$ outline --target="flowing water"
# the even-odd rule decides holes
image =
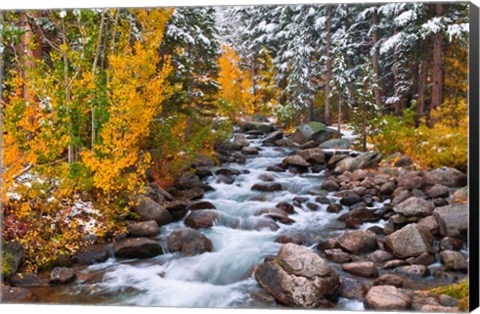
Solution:
[[[243,174],[237,176],[233,184],[215,183],[215,176],[206,180],[215,190],[205,194],[204,199],[213,203],[221,215],[216,225],[211,228],[199,230],[212,241],[213,248],[212,252],[190,257],[169,253],[166,246],[166,238],[173,229],[184,226],[183,221],[172,223],[163,227],[158,238],[166,253],[157,257],[144,260],[123,260],[111,258],[104,263],[95,265],[79,270],[79,279],[74,286],[58,288],[49,288],[38,301],[57,303],[84,303],[149,306],[200,307],[272,307],[272,305],[251,296],[263,291],[256,282],[252,272],[255,265],[261,263],[267,255],[275,255],[282,245],[274,241],[279,235],[302,236],[312,249],[319,240],[329,238],[342,232],[345,226],[336,220],[339,216],[348,212],[346,207],[339,213],[328,213],[325,205],[318,204],[320,209],[313,211],[305,207],[295,209],[296,213],[289,216],[296,222],[289,225],[278,223],[280,228],[274,232],[268,229],[253,230],[252,226],[264,217],[254,215],[260,210],[270,208],[283,201],[292,203],[293,198],[300,196],[305,197],[313,202],[316,196],[307,193],[323,182],[322,173],[293,174],[288,172],[279,173],[266,171],[267,167],[281,162],[292,151],[287,148],[263,147],[259,140],[252,140],[250,145],[261,148],[259,155],[248,158],[245,164],[227,164],[222,166],[240,170]],[[253,184],[260,182],[259,176],[266,173],[278,177],[274,180],[281,183],[285,190],[274,192],[264,192],[250,191]],[[340,299],[336,308],[355,310],[363,310],[363,303],[355,300]],[[373,225],[365,224],[360,228],[365,229]],[[328,195],[331,200],[338,201],[334,196]],[[385,221],[381,221],[376,225],[382,225]]]

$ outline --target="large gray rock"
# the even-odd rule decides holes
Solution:
[[[365,152],[354,158],[352,157],[348,157],[338,162],[336,166],[334,171],[337,173],[342,173],[346,171],[352,172],[358,169],[364,169],[373,168],[377,167],[383,155],[375,151],[371,151],[369,152]]]
[[[237,134],[234,136],[233,143],[234,144],[240,147],[245,147],[250,145],[250,141],[247,138],[245,134]]]
[[[0,303],[23,303],[32,301],[34,297],[33,293],[28,289],[24,288],[11,287],[6,285],[5,286],[2,282],[1,287]]]
[[[106,261],[109,257],[110,253],[106,245],[98,244],[93,244],[79,250],[76,254],[76,260],[78,264],[87,265],[91,265],[97,263],[102,263]]]
[[[398,205],[394,206],[394,211],[406,217],[423,217],[431,215],[434,209],[434,205],[430,202],[418,197],[410,197]]]
[[[449,195],[449,188],[443,185],[439,184],[436,184],[432,186],[426,189],[426,195],[431,198],[444,197],[448,197]]]
[[[391,234],[386,237],[385,244],[386,249],[399,258],[416,257],[425,252],[429,253],[433,253],[432,243],[433,245],[433,237],[428,229],[423,226],[413,223],[411,223]]]
[[[187,228],[183,228],[181,229],[177,229],[171,232],[168,237],[167,242],[168,248],[170,252],[180,252],[185,255],[192,255],[201,254],[205,252],[211,252],[212,248],[212,244],[210,240],[205,236],[201,233],[193,229]]]
[[[148,221],[153,220],[160,226],[167,224],[173,221],[173,217],[170,212],[160,205],[149,198],[143,195],[138,195],[135,199],[133,209],[135,213],[139,215],[141,221]]]
[[[278,253],[274,261],[268,261],[257,266],[254,271],[257,282],[270,294],[275,298],[277,302],[290,306],[294,306],[306,308],[311,308],[320,306],[324,304],[329,304],[338,297],[340,290],[340,286],[339,275],[334,269],[330,267],[326,261],[306,248],[292,243],[288,243],[283,246]]]
[[[134,237],[152,237],[157,235],[160,233],[160,229],[158,225],[153,219],[149,221],[131,223],[127,225],[127,229],[129,236]]]
[[[272,182],[270,183],[257,183],[252,186],[251,190],[255,191],[268,192],[281,191],[283,188],[281,184],[280,183]]]
[[[192,211],[185,219],[185,225],[195,229],[212,227],[219,217],[219,213],[217,211],[213,210],[199,210],[195,211]]]
[[[377,248],[377,243],[376,236],[373,232],[360,230],[356,230],[354,231],[345,231],[343,234],[336,238],[336,241],[339,246],[346,251],[354,254],[365,253],[373,251]]]
[[[468,210],[468,204],[459,203],[436,208],[433,212],[433,216],[436,218],[439,225],[439,233],[443,236],[447,236],[459,238],[466,239],[467,235],[468,225],[468,219],[469,215]]]
[[[355,279],[347,277],[343,277],[339,280],[341,280],[341,296],[345,298],[361,300],[363,301],[364,298],[368,290],[361,282]]]
[[[426,175],[426,179],[435,184],[439,184],[444,185],[448,187],[464,187],[467,183],[467,175],[460,171],[454,168],[446,167],[442,167],[429,171]]]
[[[163,252],[161,245],[157,242],[153,240],[146,238],[127,238],[116,244],[114,248],[115,256],[122,258],[148,258],[156,256],[162,254]]]
[[[350,149],[350,148],[352,144],[350,140],[348,139],[331,139],[333,140],[329,140],[321,144],[320,145],[319,147],[323,149]]]
[[[39,278],[33,273],[23,273],[21,274],[16,274],[9,278],[9,282],[11,286],[25,288],[37,287],[41,287],[48,286],[48,284],[43,280]]]
[[[381,286],[373,286],[368,292],[365,298],[364,304],[367,309],[384,310],[404,310],[410,308],[411,304],[411,298],[406,294],[402,292],[394,286],[386,285]]]

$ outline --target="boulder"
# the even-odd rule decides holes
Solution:
[[[319,148],[314,148],[310,149],[306,149],[299,152],[296,154],[299,156],[309,163],[318,164],[322,164],[325,162],[325,158],[323,150]]]
[[[342,269],[346,272],[347,272],[356,276],[370,278],[377,277],[378,275],[378,271],[373,262],[350,262],[352,263],[348,263],[342,264]]]
[[[391,204],[394,206],[398,205],[409,198],[412,197],[412,193],[408,190],[403,190],[397,194],[392,200]]]
[[[188,226],[195,229],[206,228],[212,227],[214,224],[219,218],[219,213],[215,210],[196,210],[198,211],[193,211],[186,217],[184,222],[186,226]]]
[[[332,268],[328,264],[324,259],[304,247],[291,243],[282,246],[277,255],[274,261],[268,261],[257,266],[254,271],[255,277],[260,286],[273,296],[277,302],[281,303],[288,306],[294,306],[306,308],[312,308],[320,306],[324,304],[329,304],[339,296],[340,292],[340,282],[338,273]]]
[[[321,186],[321,189],[328,191],[337,191],[340,187],[336,181],[332,180],[325,180]]]
[[[327,212],[333,213],[337,213],[341,211],[342,211],[343,207],[341,204],[336,203],[334,204],[330,204],[328,205],[326,211],[327,209]]]
[[[97,244],[93,244],[79,250],[76,254],[76,260],[78,264],[85,265],[91,265],[97,263],[102,263],[106,261],[110,257],[110,253],[106,245]]]
[[[397,185],[402,188],[411,190],[414,189],[420,189],[426,185],[427,183],[426,179],[419,174],[419,173],[415,171],[410,171],[412,172],[407,172],[401,175],[397,178]]]
[[[16,274],[9,278],[9,282],[11,286],[15,287],[26,288],[37,287],[41,287],[48,286],[48,284],[44,281],[38,278],[35,274],[31,273],[24,273],[22,274]]]
[[[454,168],[446,167],[442,167],[430,171],[426,173],[426,179],[435,184],[439,184],[444,185],[448,187],[464,187],[467,183],[467,175],[460,171]]]
[[[428,267],[424,265],[407,265],[405,266],[401,266],[396,268],[395,271],[398,273],[414,277],[425,277],[429,275],[430,273]]]
[[[364,304],[367,309],[382,310],[405,310],[411,307],[411,298],[406,294],[402,292],[394,286],[388,285],[380,285],[378,286],[373,286],[368,292],[365,298]]]
[[[291,155],[284,159],[283,162],[284,163],[289,166],[292,166],[307,167],[311,165],[304,159],[301,156],[297,155]]]
[[[16,273],[25,255],[25,251],[21,244],[17,240],[12,240],[3,245],[2,258],[2,272],[5,277],[7,277]]]
[[[313,141],[318,145],[323,143],[331,139],[341,138],[341,133],[333,129],[326,127],[324,127],[324,128],[315,132],[307,138],[307,141]]]
[[[241,132],[251,133],[248,131],[255,131],[259,134],[264,134],[269,133],[275,131],[275,127],[270,124],[258,122],[246,122],[241,128]]]
[[[236,176],[241,174],[241,171],[237,169],[229,168],[222,168],[215,171],[215,174],[218,176],[222,175],[225,176]]]
[[[433,212],[433,216],[436,218],[439,225],[439,233],[443,236],[448,236],[462,239],[466,239],[467,235],[468,225],[468,219],[469,215],[468,210],[468,204],[458,203],[459,204],[454,204],[436,208]]]
[[[243,147],[241,150],[242,153],[246,155],[257,155],[259,153],[259,149],[256,147]]]
[[[395,182],[389,181],[382,184],[379,190],[379,193],[382,195],[391,195],[394,191],[396,187],[396,186]]]
[[[274,131],[266,136],[262,141],[263,145],[268,146],[273,146],[275,142],[275,141],[279,140],[283,138],[283,132],[281,131]]]
[[[241,133],[239,134],[235,134],[235,135],[232,142],[239,147],[245,147],[250,145],[250,141],[247,138],[245,134],[241,134]]]
[[[143,195],[138,195],[135,199],[135,203],[133,207],[134,212],[139,215],[141,221],[148,221],[153,220],[160,226],[165,225],[173,221],[173,216],[163,207],[149,198]]]
[[[336,238],[337,244],[343,249],[348,252],[356,254],[369,252],[374,251],[377,247],[377,243],[376,236],[373,232],[360,230],[356,230],[354,231],[345,231],[343,234]]]
[[[343,196],[339,203],[345,206],[351,206],[358,203],[362,201],[362,197],[361,197],[357,194],[353,192],[349,192],[344,196]]]
[[[468,269],[468,265],[467,258],[461,253],[456,251],[450,250],[445,250],[441,252],[440,251],[440,255],[442,262],[447,270],[462,271],[467,271]]]
[[[439,249],[442,250],[452,250],[456,251],[460,250],[463,246],[463,242],[460,240],[455,238],[449,237],[445,237],[440,241],[439,245]]]
[[[406,217],[423,217],[431,215],[434,209],[434,205],[430,202],[418,197],[411,197],[397,205],[393,207],[394,211]]]
[[[165,207],[172,216],[174,220],[175,222],[184,218],[188,210],[187,209],[188,204],[189,206],[189,202],[179,201],[173,201],[175,202],[165,203],[164,205]]]
[[[210,168],[208,167],[197,167],[195,170],[195,174],[201,178],[201,179],[212,176],[213,174]]]
[[[435,256],[432,254],[424,252],[420,255],[416,257],[410,257],[405,260],[408,264],[414,265],[415,264],[419,265],[423,265],[427,266],[433,264],[435,261]]]
[[[63,267],[57,267],[53,269],[51,273],[49,282],[54,285],[58,285],[67,284],[73,282],[77,277],[75,270],[71,268]]]
[[[468,201],[468,187],[466,186],[455,191],[450,202],[451,204],[458,203],[467,203]]]
[[[343,159],[350,158],[348,155],[344,154],[337,154],[339,155],[334,155],[328,159],[327,166],[328,169],[334,169],[339,162],[343,160]]]
[[[293,205],[289,204],[291,203],[283,202],[281,202],[277,204],[276,207],[277,208],[287,213],[288,214],[294,214],[295,212]]]
[[[184,190],[193,188],[201,184],[201,180],[200,179],[197,175],[188,173],[180,176],[175,179],[174,185],[177,189]]]
[[[363,206],[362,207],[352,210],[338,218],[339,221],[341,221],[345,222],[346,226],[349,227],[353,227],[353,226],[361,224],[365,222],[375,222],[380,220],[380,217],[375,214],[375,209],[369,209]]]
[[[383,285],[387,285],[394,286],[399,288],[403,286],[404,282],[403,278],[397,275],[391,274],[383,274],[374,281],[373,285],[376,286]]]
[[[306,138],[303,134],[301,130],[297,128],[295,132],[292,134],[291,138],[290,138],[292,142],[297,144],[302,145],[306,143]],[[318,145],[312,141],[312,144],[313,142],[315,146]]]
[[[437,235],[438,233],[438,225],[437,221],[434,216],[431,215],[420,219],[417,224],[425,227],[429,230],[432,235]]]
[[[349,254],[340,249],[328,249],[324,251],[325,256],[327,259],[336,263],[346,263],[352,261],[352,256]]]
[[[211,209],[216,209],[216,208],[211,202],[207,201],[197,201],[195,202],[190,204],[185,208],[188,210],[192,210]]]
[[[173,230],[169,235],[167,239],[168,250],[171,252],[180,252],[185,255],[192,255],[201,254],[205,252],[211,252],[212,248],[212,244],[210,240],[205,236],[201,233],[193,229],[187,228]]]
[[[198,186],[191,189],[185,190],[180,192],[176,194],[177,199],[179,200],[188,201],[193,200],[197,200],[203,197],[204,195],[205,190],[212,190],[212,188],[207,185],[203,187]]]
[[[449,195],[449,188],[443,185],[437,183],[437,184],[434,185],[426,189],[426,194],[429,198],[448,197]]]
[[[146,238],[127,238],[116,244],[114,248],[115,256],[121,258],[148,258],[156,256],[162,254],[163,252],[161,245],[157,241]]]
[[[423,226],[413,223],[411,223],[391,234],[386,237],[385,244],[386,249],[399,258],[416,257],[425,252],[429,253],[433,253],[433,238],[428,229]]]
[[[336,166],[334,171],[337,173],[342,173],[346,171],[352,172],[358,169],[363,169],[374,168],[378,166],[378,164],[382,158],[381,154],[375,151],[371,151],[369,152],[365,152],[356,157],[348,157],[340,161]]]
[[[158,225],[154,220],[150,220],[150,221],[131,223],[127,225],[127,229],[129,236],[134,237],[152,237],[157,235],[160,233],[160,229]]]
[[[338,139],[334,139],[323,142],[319,147],[323,149],[350,149],[350,148],[352,144],[350,140],[348,139],[344,139],[340,138]]]
[[[395,162],[394,166],[397,167],[407,167],[413,164],[413,162],[409,157],[403,156]]]
[[[12,287],[5,285],[2,282],[1,291],[1,297],[0,299],[1,303],[24,303],[32,301],[34,297],[33,293],[28,289],[26,288],[22,288]]]
[[[343,277],[340,279],[341,283],[341,296],[345,298],[361,300],[363,300],[368,290],[361,282],[355,279],[346,277]]]
[[[233,184],[235,180],[234,179],[232,176],[218,175],[216,179],[216,183]]]
[[[367,259],[376,263],[381,263],[389,260],[393,258],[393,256],[391,253],[381,250],[377,250],[367,255]]]
[[[280,191],[283,189],[281,184],[279,183],[257,183],[252,186],[251,190],[255,191],[268,192]]]

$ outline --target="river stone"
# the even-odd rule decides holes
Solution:
[[[250,145],[250,141],[247,138],[245,134],[235,134],[233,141],[233,144],[238,145],[236,146],[243,147],[248,146]]]
[[[246,155],[257,155],[259,153],[259,149],[256,147],[243,147],[241,150],[242,153]]]
[[[449,195],[449,188],[443,185],[437,183],[437,184],[434,185],[426,189],[426,194],[429,198],[448,197]]]
[[[460,171],[454,168],[446,167],[442,167],[430,171],[426,173],[426,179],[433,183],[440,184],[444,185],[448,187],[464,187],[467,183],[467,175]]]
[[[276,243],[283,243],[281,244],[293,243],[299,245],[303,245],[307,242],[307,238],[305,236],[296,234],[292,234],[294,235],[282,235],[278,236],[275,240]]]
[[[378,271],[373,262],[350,262],[352,263],[348,263],[342,264],[342,269],[346,272],[347,272],[356,276],[370,278],[379,276],[378,275]]]
[[[283,138],[283,132],[281,131],[274,131],[266,136],[262,141],[263,145],[268,146],[273,146],[275,142],[275,141],[279,140]]]
[[[33,293],[28,289],[24,288],[11,287],[6,285],[5,286],[2,282],[1,287],[0,303],[20,303],[32,301],[34,297]]]
[[[341,221],[345,222],[346,226],[349,227],[353,227],[353,226],[361,224],[365,222],[375,222],[380,220],[380,217],[375,214],[375,210],[369,209],[365,208],[367,207],[362,206],[362,207],[355,209],[352,210],[338,218],[339,221]]]
[[[207,201],[197,201],[195,202],[190,204],[185,208],[188,210],[192,210],[211,209],[216,209],[216,208],[211,202]]]
[[[284,163],[290,166],[291,166],[307,167],[311,165],[304,159],[301,156],[297,155],[291,155],[284,159],[283,162]]]
[[[135,204],[133,208],[136,214],[140,215],[140,220],[144,221],[148,221],[153,220],[160,226],[165,225],[173,221],[173,216],[163,207],[149,198],[143,195],[138,195],[135,199]]]
[[[98,244],[93,244],[79,250],[76,254],[76,260],[78,264],[85,265],[91,265],[97,263],[102,263],[106,261],[110,256],[109,250],[106,245]]]
[[[340,249],[328,249],[324,251],[325,256],[327,259],[336,263],[344,263],[352,261],[352,256],[349,254]]]
[[[441,250],[452,250],[456,251],[460,250],[463,246],[463,242],[460,240],[455,238],[449,237],[445,237],[440,241],[439,248]]]
[[[468,201],[468,187],[466,186],[464,187],[459,189],[454,192],[452,198],[450,202],[451,204],[458,203],[467,203]]]
[[[257,134],[264,134],[272,132],[276,129],[273,125],[259,122],[246,122],[241,128],[242,132],[250,134],[254,133],[256,132],[249,133],[249,131],[256,131]]]
[[[457,313],[462,312],[456,307],[448,307],[439,305],[425,304],[427,305],[423,305],[419,310],[422,312],[427,312],[446,313],[450,312],[453,313]]]
[[[15,287],[26,288],[37,287],[41,287],[48,286],[48,284],[44,281],[38,278],[36,274],[30,273],[23,273],[21,274],[16,274],[9,278],[9,282],[11,286]]]
[[[160,229],[158,225],[154,220],[150,220],[150,221],[131,223],[127,225],[127,229],[129,236],[134,237],[152,237],[157,235],[160,233]]]
[[[406,294],[402,292],[394,286],[386,285],[380,286],[373,286],[368,292],[365,298],[364,304],[366,309],[383,310],[404,310],[410,308],[411,304],[411,298]]]
[[[268,192],[280,191],[283,189],[281,184],[279,183],[257,183],[252,186],[251,190],[255,191]]]
[[[49,282],[54,285],[58,285],[67,284],[73,282],[77,277],[75,270],[71,268],[63,267],[57,267],[53,269],[51,273]]]
[[[184,190],[193,188],[201,184],[201,182],[200,178],[196,175],[191,173],[180,175],[180,177],[177,177],[174,182],[174,185],[177,189]]]
[[[461,271],[465,271],[468,270],[468,263],[466,257],[461,253],[456,251],[450,250],[445,250],[441,252],[440,251],[440,255],[441,259],[447,270]]]
[[[429,275],[430,273],[428,267],[424,265],[408,265],[404,266],[396,267],[395,272],[414,277],[425,277]]]
[[[343,196],[339,203],[345,206],[351,206],[358,203],[362,201],[362,198],[357,194],[353,192],[349,192],[344,196]]]
[[[377,243],[376,236],[373,232],[360,230],[356,230],[354,231],[345,231],[343,234],[336,238],[337,243],[340,247],[346,251],[354,254],[365,253],[373,251],[377,248]]]
[[[437,207],[442,207],[447,205],[450,203],[444,198],[442,198],[438,197],[440,198],[435,198],[433,201],[433,202],[436,208]]]
[[[406,264],[405,260],[397,259],[394,259],[387,261],[383,263],[382,268],[385,269],[392,269],[397,268],[397,267],[406,265]]]
[[[240,175],[241,173],[241,171],[237,169],[229,168],[222,168],[215,171],[215,173],[218,177],[220,175],[229,176],[233,176]]]
[[[376,286],[387,285],[394,286],[398,288],[402,287],[404,283],[404,282],[403,278],[397,275],[391,274],[383,274],[374,281],[373,285]]]
[[[310,135],[307,139],[307,141],[313,141],[318,145],[323,143],[331,139],[341,138],[341,133],[325,126],[323,126],[323,129],[317,131]]]
[[[424,217],[432,214],[434,207],[432,203],[421,198],[415,197],[411,197],[397,205],[393,208],[395,212],[399,213],[406,217]]]
[[[332,180],[327,180],[321,185],[321,189],[328,191],[337,191],[340,187],[336,181]]]
[[[381,263],[389,260],[393,258],[393,256],[391,253],[381,250],[377,250],[371,253],[366,256],[368,260],[372,261],[376,263]]]
[[[432,254],[424,252],[425,253],[423,253],[417,257],[410,257],[405,260],[407,263],[412,265],[414,264],[423,265],[427,266],[433,264],[435,261],[435,256]]]
[[[430,215],[419,220],[417,224],[425,227],[429,230],[432,235],[437,235],[438,233],[438,225],[437,221],[433,215]]]
[[[341,283],[341,296],[345,298],[361,300],[363,301],[364,298],[368,290],[361,282],[353,278],[343,277],[340,279]]]
[[[391,195],[394,191],[396,187],[396,186],[395,182],[391,181],[390,181],[382,184],[379,190],[379,193],[382,195]]]
[[[437,208],[433,212],[434,217],[436,218],[439,225],[439,233],[443,236],[448,236],[462,239],[466,239],[467,235],[468,225],[468,204],[461,204],[459,203]]]
[[[294,214],[295,212],[293,205],[289,204],[291,203],[283,202],[281,202],[277,204],[276,207],[277,208],[287,213],[288,214]]]
[[[115,256],[121,258],[148,258],[156,256],[164,253],[160,244],[154,240],[147,238],[127,238],[116,244],[114,248]]]
[[[182,254],[191,256],[192,255],[201,254],[205,252],[211,252],[212,248],[212,244],[210,240],[205,236],[201,233],[193,229],[187,228],[173,230],[168,236],[167,241],[168,248],[170,252],[181,252]]]
[[[332,268],[328,264],[324,259],[304,247],[289,243],[282,246],[274,261],[268,261],[257,266],[254,272],[257,282],[280,303],[290,306],[296,306],[306,308],[310,308],[317,307],[337,298],[340,292],[340,282],[338,273]]]
[[[428,229],[423,226],[413,223],[411,223],[391,234],[386,237],[385,244],[386,249],[396,256],[400,258],[415,257],[420,255],[425,252],[429,253],[433,253],[433,238]]]
[[[210,168],[208,167],[197,167],[195,170],[195,174],[201,178],[203,179],[204,178],[212,176],[213,174]]]
[[[23,259],[25,254],[25,250],[19,242],[15,240],[12,240],[3,245],[2,260],[2,266],[5,265],[5,268],[3,266],[2,271],[6,268],[6,271],[2,274],[6,277],[16,273]]]
[[[391,204],[392,205],[394,206],[398,205],[409,198],[412,197],[412,193],[408,190],[404,190],[400,192],[392,199]]]
[[[164,205],[165,207],[173,217],[174,221],[177,221],[183,219],[187,213],[187,207],[190,203],[191,202],[181,201],[172,201],[174,202],[165,203]]]
[[[206,185],[202,187],[198,186],[187,190],[181,191],[176,194],[177,198],[177,199],[187,201],[196,200],[200,199],[204,196],[205,190],[212,190],[211,186]]]
[[[310,149],[306,149],[301,151],[296,154],[301,157],[306,161],[310,163],[317,164],[322,164],[325,162],[325,158],[323,150],[319,148],[314,148]]]
[[[321,144],[320,145],[319,147],[323,149],[350,149],[350,148],[352,144],[350,140],[349,139],[345,139],[339,138],[341,139],[335,139],[329,140]]]
[[[290,139],[291,139],[292,142],[297,144],[302,145],[306,143],[306,137],[305,137],[300,129],[297,129],[292,135]],[[312,144],[313,142],[315,146],[317,145],[319,145],[312,141]]]
[[[186,217],[184,222],[186,226],[196,229],[204,228],[208,228],[213,226],[215,222],[219,217],[219,213],[215,210],[195,210],[197,211],[193,211]]]
[[[442,294],[437,297],[439,303],[443,306],[452,307],[456,307],[459,305],[460,301],[460,300],[445,294]]]
[[[335,169],[335,173],[342,173],[348,170],[352,172],[358,169],[363,169],[374,168],[378,166],[378,164],[382,158],[381,154],[375,151],[371,151],[369,152],[365,152],[354,158],[350,157],[342,160],[338,163]]]

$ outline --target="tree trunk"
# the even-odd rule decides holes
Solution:
[[[255,80],[256,72],[256,68],[255,70],[256,64],[255,59],[255,55],[252,55],[251,60],[251,72],[252,88],[253,102],[252,107],[255,108],[256,108],[256,78]]]
[[[378,19],[378,15],[376,11],[374,11],[372,15],[372,21],[374,29],[372,33],[372,43],[373,53],[372,62],[373,68],[375,75],[375,79],[378,86],[380,87],[379,66],[379,53],[377,48],[376,45],[378,41],[378,36],[377,29],[376,29],[379,23]],[[375,103],[378,109],[382,107],[381,97],[381,93],[380,88],[374,88]]]
[[[95,81],[98,61],[100,56],[101,46],[102,34],[104,26],[105,16],[105,12],[107,11],[103,11],[101,15],[101,19],[100,26],[97,39],[97,44],[95,56],[92,68],[92,80]],[[96,137],[95,122],[95,107],[93,102],[92,101],[91,108],[91,147],[93,148],[95,144]]]
[[[424,114],[425,94],[425,88],[427,76],[427,74],[428,66],[427,68],[428,61],[424,59],[421,63],[418,81],[418,89],[416,95],[417,99],[416,106],[416,120],[417,126],[420,122],[420,121]]]
[[[405,107],[404,98],[400,91],[399,92],[401,78],[399,77],[400,75],[400,67],[398,63],[398,59],[397,50],[398,49],[397,45],[395,45],[394,50],[394,61],[393,65],[394,81],[395,96],[398,97],[394,104],[395,115],[398,116],[402,115],[402,113]],[[397,28],[395,27],[394,32],[395,36],[398,32]]]
[[[433,55],[433,59],[432,82],[432,99],[431,103],[430,110],[432,110],[438,107],[442,104],[443,100],[443,79],[442,64],[443,36],[440,31],[434,34]],[[443,5],[440,3],[436,3],[435,8],[436,16],[439,17],[443,14]],[[431,121],[431,125],[435,122]]]
[[[341,132],[341,124],[342,118],[341,120],[342,110],[343,98],[340,94],[339,98],[338,107],[338,125],[337,129],[340,134]]]
[[[42,49],[41,45],[35,35],[33,31],[32,27],[28,19],[27,12],[22,12],[20,18],[20,19],[24,33],[21,39],[20,51],[20,55],[23,59],[24,65],[26,67],[21,70],[22,76],[25,80],[27,75],[26,72],[25,74],[26,69],[33,69],[36,65],[34,60],[39,60],[42,56]],[[23,94],[24,100],[28,102],[33,101],[34,96],[34,92],[29,89],[29,84],[24,84],[23,90]],[[32,14],[34,18],[39,16],[38,11]]]
[[[324,96],[324,121],[327,126],[329,124],[330,116],[330,83],[332,74],[331,63],[330,49],[331,45],[331,28],[332,8],[329,4],[327,7],[327,19],[326,23],[327,23],[326,46],[326,59],[327,57],[326,66],[325,81]]]

